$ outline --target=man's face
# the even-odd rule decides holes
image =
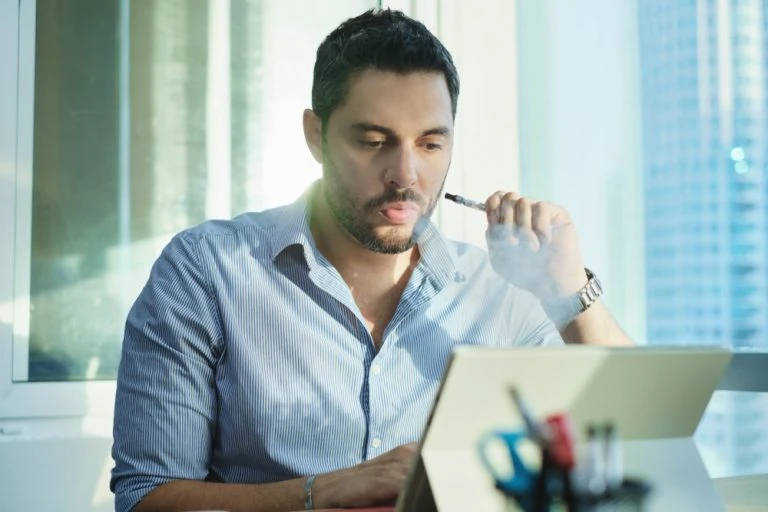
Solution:
[[[410,249],[427,223],[439,197],[448,171],[453,144],[453,121],[450,96],[443,74],[435,72],[401,74],[376,70],[367,70],[351,77],[346,101],[334,110],[328,121],[322,147],[323,181],[322,189],[329,207],[340,226],[360,244],[375,252],[393,254]]]

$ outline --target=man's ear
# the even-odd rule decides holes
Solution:
[[[323,160],[322,154],[322,123],[318,116],[310,109],[305,109],[303,112],[303,127],[305,139],[308,147],[314,158],[318,163],[322,164]]]

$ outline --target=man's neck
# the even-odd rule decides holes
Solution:
[[[334,266],[346,283],[371,335],[375,349],[378,351],[384,342],[385,331],[393,317],[405,288],[419,259],[419,252],[417,246],[400,254],[386,254],[374,252],[358,243],[336,220],[323,198],[316,195],[311,208],[309,224],[317,248]]]

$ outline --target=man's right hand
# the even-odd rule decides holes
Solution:
[[[317,476],[314,482],[312,491],[315,508],[324,508],[363,507],[394,503],[402,489],[418,448],[418,444],[412,443],[400,446],[375,458],[353,467]]]

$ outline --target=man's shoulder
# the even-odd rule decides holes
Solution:
[[[243,213],[231,219],[216,219],[208,220],[177,233],[167,244],[162,252],[164,258],[178,261],[207,259],[212,258],[219,260],[242,256],[255,257],[259,259],[267,259],[272,251],[273,242],[287,215],[291,215],[289,205],[259,211]]]
[[[279,219],[290,206],[282,206],[261,211],[243,213],[231,219],[213,219],[205,221],[195,226],[186,229],[177,234],[177,238],[187,242],[197,243],[207,241],[215,242],[220,239],[235,238],[241,238],[253,241],[254,240],[267,239],[276,227]]]

